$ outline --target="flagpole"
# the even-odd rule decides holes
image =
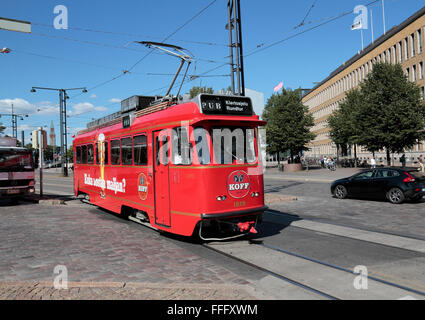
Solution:
[[[374,43],[374,37],[373,22],[373,12],[371,8],[370,12],[371,18],[371,27],[372,39],[372,43]]]
[[[384,0],[382,0],[382,5],[383,19],[384,35],[386,34],[386,30],[385,17],[385,11],[384,4]]]
[[[361,36],[362,48],[362,52],[364,50],[364,46],[363,35],[363,29],[361,29]]]

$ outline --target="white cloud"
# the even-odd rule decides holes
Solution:
[[[108,100],[109,102],[113,103],[117,103],[121,102],[121,99],[116,98],[112,98]]]
[[[105,111],[108,109],[107,108],[103,106],[99,106],[95,107],[92,103],[87,102],[84,102],[73,105],[72,106],[73,110],[68,111],[67,114],[71,115],[69,116],[74,116],[83,114],[95,111]]]
[[[16,114],[38,114],[42,115],[53,114],[59,114],[59,107],[55,104],[49,101],[45,101],[34,104],[20,98],[16,98],[14,99],[0,99],[0,112],[5,113],[12,113],[12,103],[13,105],[13,112]]]
[[[90,98],[97,98],[97,95],[96,94],[92,94],[91,93]]]

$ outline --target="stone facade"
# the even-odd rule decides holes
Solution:
[[[421,89],[422,95],[425,96],[425,6],[423,8],[399,25],[394,27],[363,50],[357,54],[334,71],[324,80],[306,94],[301,101],[308,106],[310,113],[314,115],[315,123],[311,130],[318,136],[309,146],[310,151],[306,153],[306,157],[319,157],[323,155],[336,156],[336,147],[329,137],[329,129],[326,120],[345,98],[346,92],[358,86],[373,68],[374,63],[380,62],[401,63],[402,67],[410,81],[415,82]],[[406,150],[406,155],[410,161],[417,158],[419,154],[425,152],[424,141],[410,150]],[[371,158],[371,154],[359,146],[357,152],[359,158],[365,160]],[[386,157],[385,152],[376,155],[378,159],[384,161]],[[393,155],[395,160],[399,159],[399,155]]]

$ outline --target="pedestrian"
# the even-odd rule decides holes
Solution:
[[[419,164],[421,168],[421,173],[424,173],[425,172],[424,169],[424,164],[423,155],[421,154],[418,159]]]
[[[321,167],[324,168],[325,168],[325,158],[322,154],[321,161]]]
[[[400,159],[401,165],[402,163],[402,168],[404,169],[406,165],[406,158],[404,152]]]
[[[376,167],[376,161],[374,157],[372,157],[371,160],[371,168],[375,169]]]

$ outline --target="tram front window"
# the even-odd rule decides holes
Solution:
[[[211,129],[211,134],[213,146],[214,159],[216,164],[247,164],[256,162],[255,143],[255,138],[254,129],[241,127],[217,127]]]

